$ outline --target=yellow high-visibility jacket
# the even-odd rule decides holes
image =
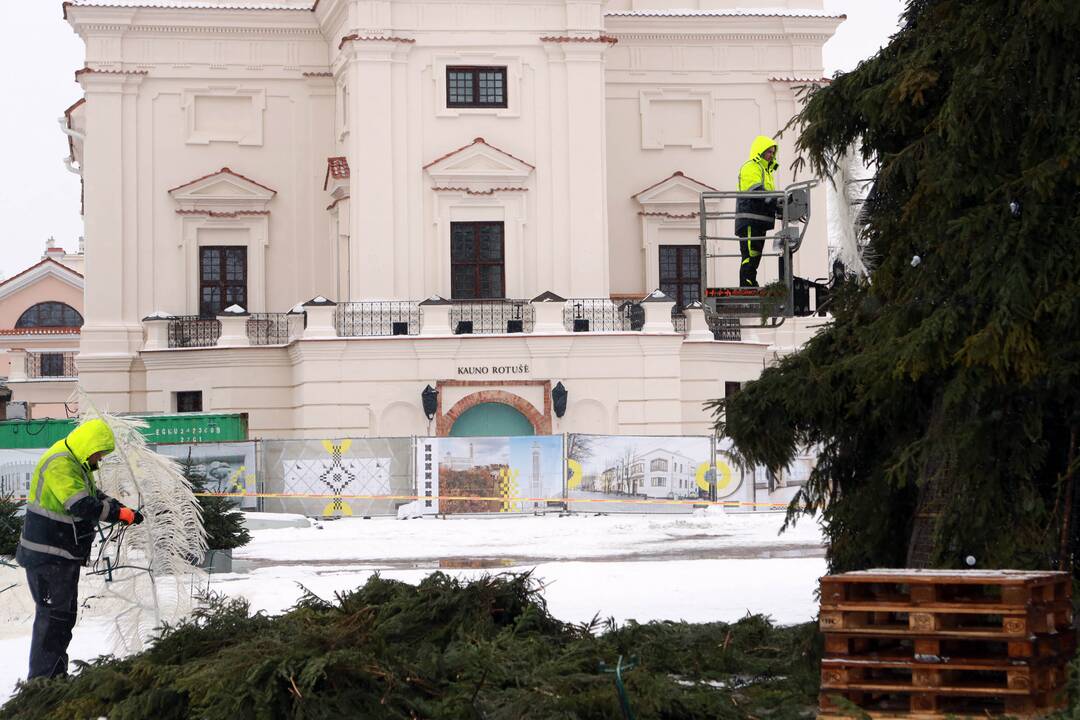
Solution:
[[[94,419],[82,424],[43,453],[34,470],[27,501],[22,533],[16,555],[19,564],[28,567],[44,562],[75,561],[85,564],[89,557],[97,522],[115,522],[122,507],[120,503],[95,488],[93,471],[86,460],[96,452],[112,452],[115,443],[113,433],[103,420]]]
[[[766,136],[757,136],[752,144],[749,158],[741,167],[738,180],[738,188],[739,192],[758,191],[772,191],[776,189],[773,173],[779,167],[777,154],[771,162],[760,156],[771,147],[777,147],[776,141]],[[753,236],[760,237],[775,226],[776,201],[765,198],[760,199],[740,198],[736,204],[735,233],[737,237],[746,237],[749,228]]]

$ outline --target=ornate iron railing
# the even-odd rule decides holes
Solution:
[[[287,344],[290,339],[290,315],[283,313],[252,313],[248,319],[246,327],[249,340],[252,345],[268,345]]]
[[[417,302],[409,301],[371,301],[338,303],[335,320],[338,336],[345,337],[410,335],[419,335],[422,312]]]
[[[741,326],[739,317],[725,317],[707,313],[706,316],[707,323],[712,331],[715,340],[736,341],[741,341]]]
[[[208,347],[216,345],[221,333],[221,323],[215,318],[207,318],[199,316],[177,316],[170,319],[168,327],[168,348],[185,348]]]
[[[632,301],[617,301],[606,298],[576,298],[567,301],[564,311],[564,328],[570,332],[612,332],[639,329],[643,323],[643,315],[634,328],[634,312],[630,306],[641,308]]]
[[[671,314],[671,319],[676,333],[686,334],[688,329],[687,320],[684,309],[677,305],[672,307]]]
[[[494,299],[492,300],[469,300],[453,301],[450,310],[450,325],[454,334],[490,334],[513,333],[531,333],[534,326],[534,309],[528,300],[514,300]]]
[[[76,352],[30,352],[25,355],[25,371],[27,379],[73,379],[79,377],[75,359]]]

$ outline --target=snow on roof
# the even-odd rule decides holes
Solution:
[[[846,15],[837,15],[815,10],[804,10],[784,8],[760,8],[748,9],[742,8],[709,10],[693,9],[675,9],[620,10],[604,13],[608,17],[774,17],[846,19]]]
[[[309,11],[313,9],[314,0],[70,0],[64,3],[65,9],[69,6],[82,7],[158,8],[171,9],[229,9],[252,10],[298,10]]]

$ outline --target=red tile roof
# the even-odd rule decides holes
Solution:
[[[768,77],[769,81],[776,82],[797,83],[804,84],[817,83],[828,84],[832,82],[832,80],[828,78],[810,78],[802,77],[780,76],[776,76],[772,77]]]
[[[324,192],[328,187],[330,178],[332,177],[337,180],[342,180],[350,178],[350,168],[346,157],[342,156],[327,157],[327,168],[324,180]]]
[[[671,175],[632,195],[631,198],[635,198],[640,195],[676,177],[684,177],[709,189],[709,190],[716,191],[717,189],[701,181],[684,174],[681,170],[677,170]]]
[[[338,47],[339,51],[343,47],[346,42],[353,41],[388,42],[393,42],[410,44],[416,42],[415,39],[393,36],[363,36],[356,34],[351,34],[346,36],[342,37]]]
[[[228,211],[194,210],[176,209],[175,213],[179,215],[192,216],[202,216],[220,218],[233,218],[243,216],[255,216],[270,215],[270,210],[250,210]]]
[[[183,2],[169,2],[165,0],[112,0],[106,1],[96,0],[69,0],[62,3],[63,19],[68,19],[68,7],[119,7],[169,9],[213,9],[236,10],[271,10],[314,11],[317,1],[312,6],[286,5],[276,4],[269,2],[223,2],[205,1]]]
[[[545,36],[540,38],[540,42],[569,43],[607,43],[614,44],[618,42],[616,37],[605,35],[599,35],[590,37],[574,36]]]
[[[477,144],[483,144],[526,165],[531,169],[535,169],[535,166],[485,141],[483,137],[477,137],[470,143],[443,155],[424,165],[422,169],[426,169],[444,160]]]
[[[224,167],[219,170],[194,179],[172,188],[166,191],[170,193],[222,173],[231,175],[235,177],[240,178],[257,186],[276,194],[278,192],[271,188],[240,174],[233,171],[228,167]]]
[[[82,328],[78,327],[26,327],[24,328],[0,328],[0,335],[53,335],[80,334]]]
[[[701,10],[697,9],[670,9],[622,10],[606,12],[605,17],[772,17],[795,18],[836,19],[847,19],[845,14],[836,15],[821,11],[790,9],[745,9],[736,8],[732,9]]]
[[[460,192],[464,192],[469,195],[492,195],[497,192],[526,192],[529,188],[521,187],[498,187],[485,190],[476,190],[465,187],[434,187],[433,191],[445,191],[450,192],[455,191]]]
[[[88,67],[84,67],[76,70],[74,74],[76,81],[84,74],[98,74],[121,75],[148,75],[148,71],[144,70],[107,69],[101,69]]]

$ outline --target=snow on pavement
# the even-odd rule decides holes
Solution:
[[[377,571],[384,577],[415,583],[437,568],[464,580],[496,572],[532,570],[542,584],[551,614],[568,622],[586,622],[598,614],[622,622],[630,620],[734,621],[749,612],[766,614],[782,624],[809,621],[817,614],[814,596],[818,578],[826,572],[820,531],[815,523],[806,519],[779,537],[782,513],[703,514],[673,516],[472,517],[443,520],[344,519],[309,527],[253,530],[253,542],[236,552],[235,572],[210,577],[210,589],[250,600],[253,609],[276,613],[289,608],[302,594],[302,586],[323,597],[355,588]],[[0,588],[19,581],[22,585],[0,595],[5,610],[0,635],[0,701],[8,697],[18,680],[25,677],[33,613],[21,569],[0,568]],[[71,658],[85,660],[111,652],[108,618],[94,616],[92,609],[81,614],[70,650]]]

